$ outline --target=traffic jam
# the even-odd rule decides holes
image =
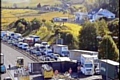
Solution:
[[[105,69],[106,67],[104,66],[109,64],[104,60],[100,60],[98,57],[98,52],[93,51],[79,50],[75,49],[70,51],[67,45],[59,44],[53,43],[55,44],[49,44],[49,42],[43,41],[41,40],[39,36],[34,35],[30,35],[26,37],[22,37],[22,34],[9,31],[1,31],[1,41],[15,48],[23,53],[28,57],[29,57],[35,61],[34,63],[28,63],[28,69],[29,75],[36,73],[37,74],[42,74],[42,78],[34,78],[31,80],[48,80],[46,79],[57,80],[61,79],[64,80],[78,80],[83,78],[81,77],[85,77],[97,75],[102,76],[98,79],[101,80],[105,80],[106,76],[106,71],[103,70],[103,68]],[[24,67],[24,57],[17,57],[17,63],[16,67],[21,68],[19,67]],[[113,71],[114,73],[112,74],[110,73],[107,74],[107,77],[110,77],[111,79],[115,79],[115,74],[117,74],[119,73],[114,70]],[[116,63],[117,65],[116,66],[111,63],[115,63],[114,62],[110,60],[109,63],[110,61],[111,65],[109,65],[107,70],[109,70],[109,66],[111,66],[118,67],[119,65],[120,64]],[[94,79],[89,79],[92,80]],[[111,76],[112,75],[114,76]]]

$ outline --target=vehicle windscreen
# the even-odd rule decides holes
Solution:
[[[23,65],[23,59],[19,59],[18,62],[20,65]]]
[[[94,65],[91,64],[85,64],[85,67],[90,68]]]
[[[24,45],[24,47],[27,47],[29,45]]]
[[[70,54],[69,53],[68,51],[63,51],[62,53],[66,55]]]

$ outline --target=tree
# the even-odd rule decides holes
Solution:
[[[117,46],[119,49],[119,19],[116,19],[114,20],[109,23],[108,24],[108,29],[111,31],[112,35],[113,36],[114,36],[118,37],[118,39],[116,40],[114,40],[117,45]]]
[[[37,6],[37,8],[41,8],[41,5],[40,2]]]
[[[96,38],[97,36],[97,24],[96,23],[92,23],[88,22],[83,25],[83,29],[79,32],[79,49],[86,50],[90,50],[97,51],[97,47],[98,43]]]
[[[99,58],[108,59],[110,59],[116,61],[118,60],[119,51],[111,36],[107,35],[106,35],[102,38],[104,39],[100,42],[99,51]]]
[[[38,29],[41,25],[40,21],[35,18],[31,21],[31,25],[33,30]]]
[[[44,27],[46,20],[45,19],[42,19],[43,25]]]
[[[114,13],[115,13],[118,18],[119,16],[119,0],[109,0],[109,2],[108,6],[109,4],[108,9],[109,10]]]
[[[102,36],[102,37],[107,34],[110,34],[109,30],[107,26],[107,23],[103,20],[99,21],[97,21],[98,27],[97,31],[98,35]]]
[[[18,33],[22,33],[23,31],[23,29],[24,25],[20,22],[17,24],[16,31],[14,32]]]

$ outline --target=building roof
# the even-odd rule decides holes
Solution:
[[[92,14],[96,13],[101,9],[98,8],[93,9],[92,11],[88,12],[88,14]]]
[[[96,13],[99,14],[115,14],[106,9],[102,9],[102,8]]]

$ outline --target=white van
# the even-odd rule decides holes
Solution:
[[[26,43],[22,43],[22,47],[20,47],[24,50],[27,50],[29,47],[30,46]]]
[[[22,48],[22,46],[23,42],[19,42],[17,45],[17,47]]]
[[[34,42],[37,43],[35,42],[40,42],[40,37],[35,35],[31,35],[28,37],[33,38]]]

